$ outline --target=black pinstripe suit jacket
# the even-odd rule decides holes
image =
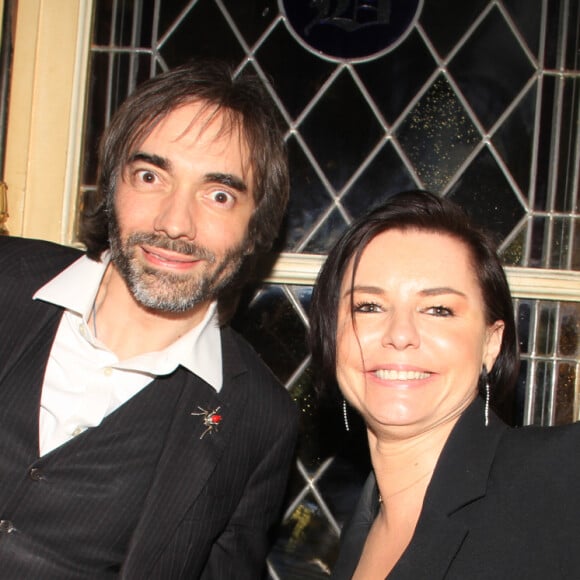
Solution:
[[[178,404],[160,461],[122,567],[121,577],[128,580],[193,578],[214,579],[256,579],[262,575],[268,546],[266,534],[278,516],[296,438],[296,412],[289,396],[247,343],[228,327],[222,330],[223,386],[219,394],[192,373],[186,373],[188,383]],[[35,291],[78,257],[78,251],[49,243],[15,238],[0,237],[0,377],[26,349],[27,343],[41,331],[55,333],[63,311],[52,305],[31,299]],[[190,414],[199,407],[210,410],[219,407],[223,418],[218,430],[200,439],[205,427],[201,418]],[[38,399],[47,358],[46,354],[30,359],[31,377],[38,381],[36,391]],[[10,413],[10,408],[1,408],[0,419]],[[13,400],[8,407],[26,402]]]

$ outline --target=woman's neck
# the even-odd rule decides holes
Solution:
[[[371,459],[379,490],[380,496],[385,507],[391,504],[399,504],[404,497],[413,498],[423,497],[435,468],[442,450],[454,425],[454,421],[452,424],[439,425],[438,428],[406,439],[398,439],[377,435],[369,428],[368,435]]]

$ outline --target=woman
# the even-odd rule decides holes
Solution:
[[[338,579],[457,580],[525,578],[529,579],[580,578],[580,491],[580,432],[577,427],[510,429],[491,409],[499,408],[514,386],[519,364],[512,302],[505,275],[490,241],[471,224],[458,205],[423,191],[398,195],[352,226],[329,254],[314,291],[311,312],[311,344],[314,368],[319,368],[327,385],[337,381],[344,400],[362,416],[367,430],[372,470],[353,516],[342,535],[341,549],[332,577]]]

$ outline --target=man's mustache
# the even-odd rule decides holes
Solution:
[[[216,259],[214,253],[194,242],[183,240],[175,240],[162,235],[140,232],[129,235],[124,245],[127,247],[144,244],[148,246],[170,251],[193,257],[197,259],[204,260],[210,263],[214,263]]]

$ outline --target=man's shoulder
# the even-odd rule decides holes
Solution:
[[[245,413],[251,416],[260,417],[260,427],[255,431],[261,433],[265,429],[269,431],[273,437],[282,437],[287,441],[289,446],[293,448],[297,432],[299,416],[297,407],[290,394],[268,366],[245,338],[233,329],[227,326],[222,329],[222,347],[224,370],[224,383],[222,391],[223,396],[228,397],[227,391],[231,392],[241,388],[245,391],[245,400],[246,404]],[[237,377],[229,381],[226,377]]]
[[[41,286],[50,280],[84,254],[78,249],[41,240],[37,240],[7,236],[0,236],[0,278],[4,284],[9,283],[10,280],[14,280],[16,284],[26,287],[30,284],[32,288]]]
[[[75,255],[77,256],[82,254],[81,250],[72,247],[59,244],[45,240],[28,238],[13,236],[0,236],[0,254],[7,252],[21,253],[36,252],[52,255]]]
[[[260,356],[249,342],[238,332],[229,326],[221,328],[222,348],[224,356],[224,364],[235,364],[240,361],[243,361],[244,365],[249,367],[254,372],[263,376],[265,380],[272,381],[273,383],[280,384],[278,380]]]
[[[82,252],[78,249],[42,240],[31,239],[7,236],[0,236],[0,264],[3,275],[30,273],[35,274],[42,278],[44,274],[49,279],[81,256]]]
[[[249,388],[263,391],[267,390],[275,398],[281,401],[283,405],[289,404],[293,405],[289,394],[286,389],[250,343],[240,334],[227,325],[221,331],[224,370],[228,370],[235,372],[238,367],[247,378],[246,382]]]

